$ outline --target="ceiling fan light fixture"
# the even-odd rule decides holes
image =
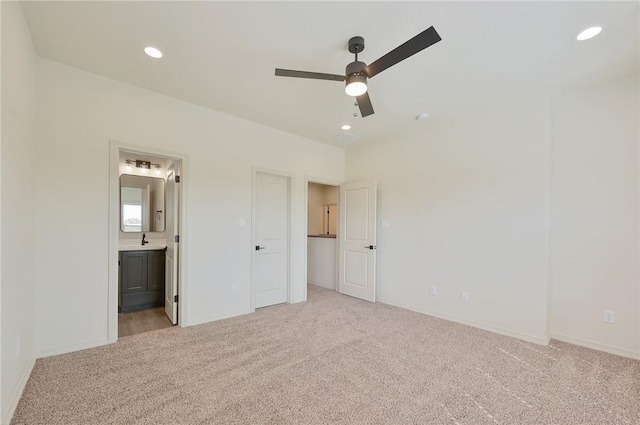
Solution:
[[[350,96],[356,97],[365,94],[367,91],[367,86],[366,77],[362,75],[349,75],[346,79],[345,93]]]

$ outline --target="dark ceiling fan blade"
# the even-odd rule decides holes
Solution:
[[[311,72],[290,70],[275,68],[275,75],[278,76],[313,79],[327,80],[338,81],[345,81],[345,76],[333,74]]]
[[[361,114],[363,118],[370,115],[374,114],[374,112],[371,101],[367,90],[363,95],[356,97],[357,101]]]
[[[442,39],[432,26],[378,59],[364,68],[364,73],[370,78],[390,67],[413,55],[434,44]]]

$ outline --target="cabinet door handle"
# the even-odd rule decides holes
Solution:
[[[256,245],[255,248],[256,251],[263,250],[261,249],[266,249],[266,247],[262,246],[260,246]]]

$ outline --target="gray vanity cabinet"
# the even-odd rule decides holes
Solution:
[[[146,251],[120,251],[119,256],[119,311],[124,312],[164,305],[165,275],[165,250],[148,250]]]

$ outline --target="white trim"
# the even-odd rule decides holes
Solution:
[[[254,246],[256,245],[257,229],[256,211],[255,210],[257,202],[256,197],[257,193],[256,189],[257,177],[257,173],[270,174],[288,179],[288,219],[287,278],[287,298],[286,302],[292,304],[294,286],[292,280],[294,265],[292,261],[293,233],[293,222],[292,218],[293,202],[294,174],[253,166],[252,169],[252,180],[251,233],[251,239],[252,243],[250,248],[251,256],[250,294],[250,309],[255,311],[256,305],[255,298],[256,294],[255,277],[255,261]]]
[[[37,351],[36,356],[37,359],[83,350],[97,347],[109,344],[111,342],[105,337],[96,339],[74,344],[55,347]]]
[[[107,343],[113,343],[117,341],[118,335],[118,318],[117,314],[118,296],[118,237],[120,227],[118,221],[119,211],[116,207],[119,203],[119,159],[120,151],[124,150],[136,153],[153,155],[181,161],[180,168],[181,183],[180,194],[180,221],[179,226],[181,247],[178,251],[178,293],[180,298],[178,312],[178,326],[185,327],[188,323],[188,291],[186,266],[187,252],[185,241],[187,234],[186,216],[187,204],[187,194],[185,188],[185,181],[188,181],[188,157],[183,154],[161,150],[152,147],[127,144],[110,139],[109,190],[109,204],[108,287],[107,332]]]
[[[552,339],[572,344],[579,346],[596,350],[616,355],[630,358],[640,360],[640,353],[621,348],[599,343],[584,339],[573,337],[555,332],[550,332],[551,339]]]
[[[35,358],[32,358],[23,372],[18,383],[9,403],[8,408],[4,415],[2,419],[2,424],[9,424],[14,414],[20,400],[29,378],[32,372],[35,365]]]
[[[110,140],[109,186],[109,209],[108,246],[108,295],[107,318],[107,342],[116,342],[118,334],[117,305],[118,305],[118,247],[119,243],[118,232],[113,229],[119,229],[118,219],[119,211],[114,210],[119,201],[118,187],[115,183],[119,178],[119,157],[120,147],[118,143]],[[115,310],[115,318],[113,313]]]
[[[228,319],[245,315],[250,314],[255,312],[255,309],[246,309],[244,310],[240,310],[233,312],[220,315],[206,317],[206,318],[197,319],[188,324],[190,326],[194,326],[213,322],[221,320]]]
[[[304,285],[302,301],[306,301],[308,296],[307,291],[307,284],[309,283],[336,291],[338,291],[338,243],[337,245],[340,235],[339,219],[336,225],[336,257],[335,288],[331,288],[317,283],[308,281],[308,266],[307,262],[308,258],[308,201],[308,188],[310,183],[322,184],[339,188],[343,184],[337,181],[314,177],[305,175],[304,200],[304,225],[305,237],[303,261],[303,269]],[[337,205],[340,210],[340,201],[338,195]]]
[[[546,142],[548,143],[547,152],[548,167],[545,176],[548,180],[546,184],[545,228],[544,235],[547,252],[546,259],[546,302],[544,319],[545,335],[549,336],[552,321],[553,311],[553,301],[552,297],[553,287],[553,253],[554,253],[552,241],[553,232],[552,217],[552,196],[554,188],[553,175],[554,174],[553,167],[554,162],[553,158],[552,127],[551,99],[549,99],[547,104],[546,129]]]
[[[446,320],[492,332],[498,334],[546,346],[550,340],[549,338],[542,338],[496,326],[487,324],[454,316],[435,312],[419,307],[412,306],[407,304],[384,299],[377,297],[376,301],[393,306],[424,314]]]

